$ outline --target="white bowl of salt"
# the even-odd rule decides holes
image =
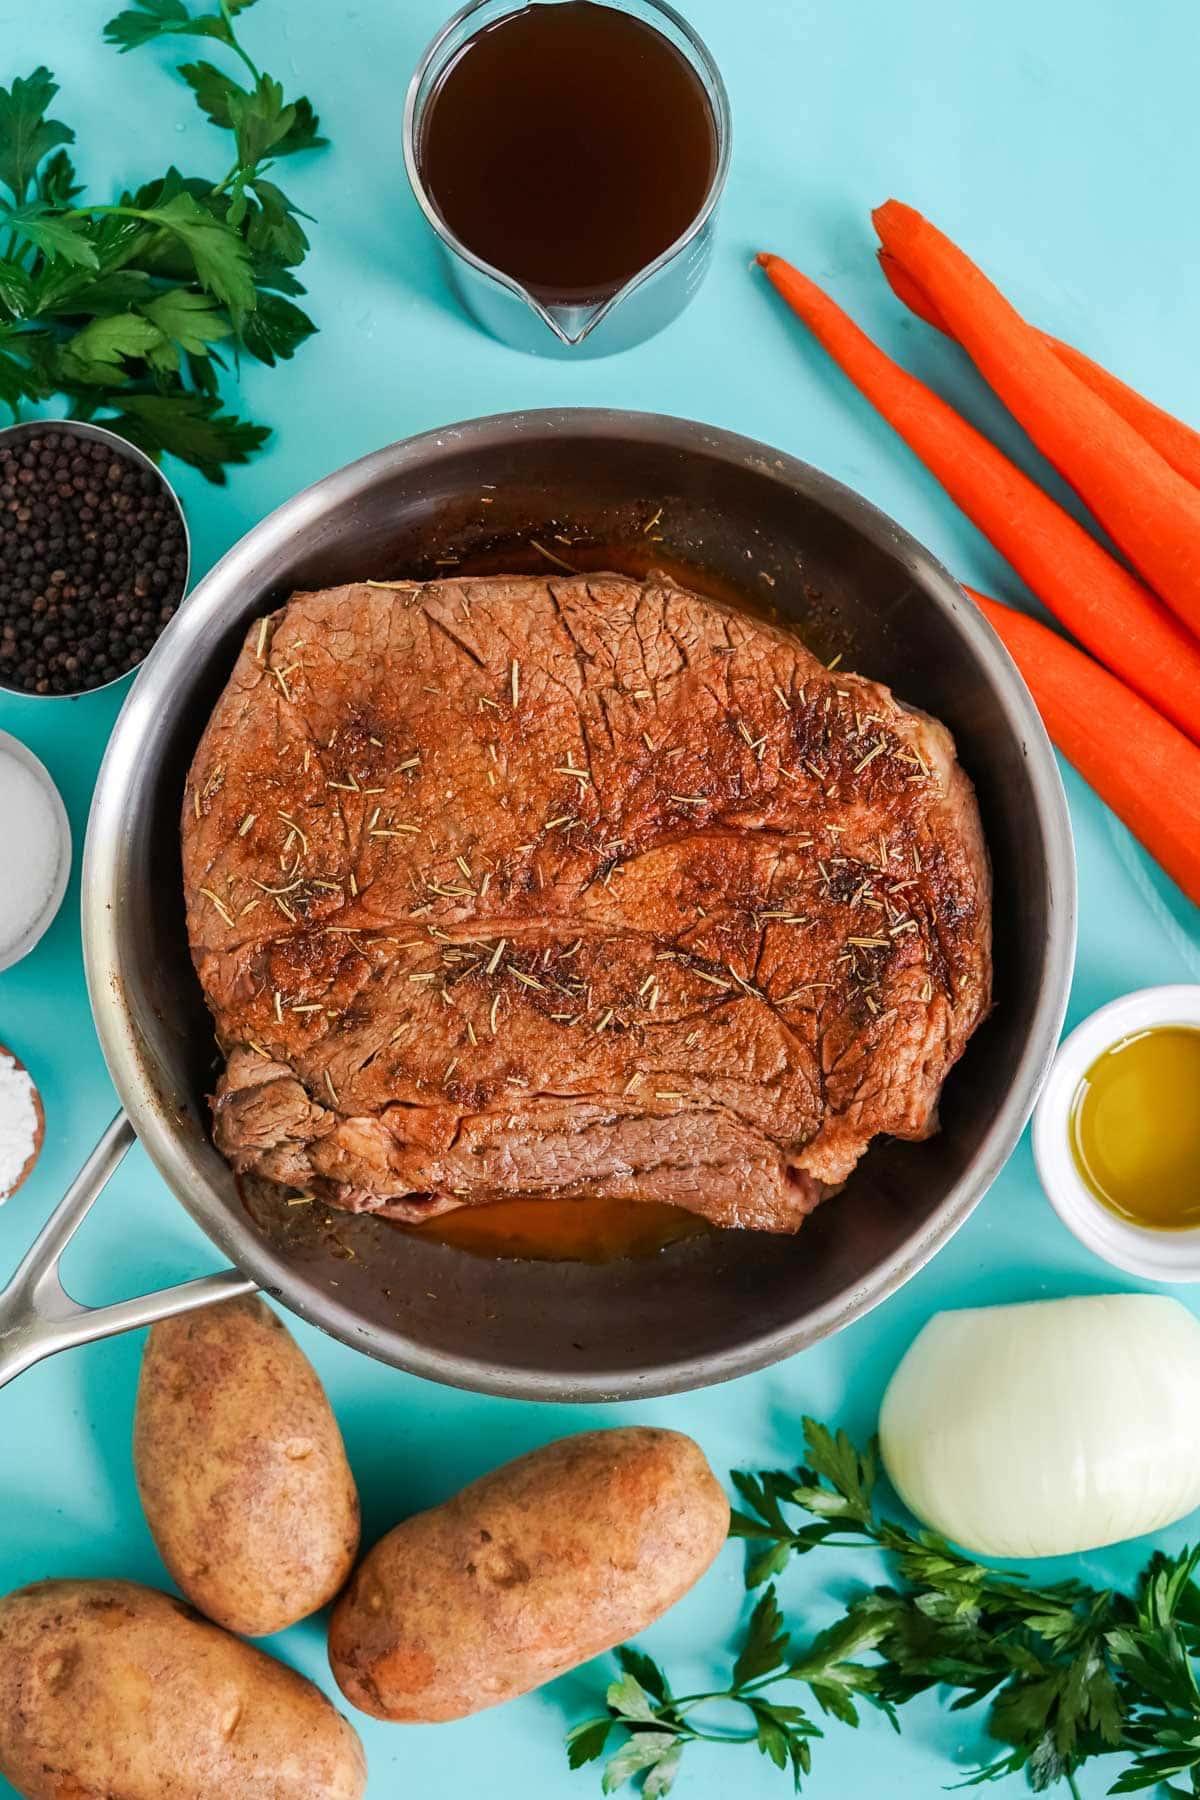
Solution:
[[[0,851],[4,872],[0,879],[0,971],[11,967],[31,951],[57,915],[67,886],[71,863],[71,835],[67,813],[57,787],[39,759],[17,738],[0,730]]]

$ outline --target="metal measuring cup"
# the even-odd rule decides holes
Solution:
[[[687,60],[702,83],[712,110],[718,144],[714,172],[702,206],[684,233],[612,295],[592,304],[550,304],[536,297],[521,282],[474,254],[455,234],[438,212],[421,171],[423,115],[449,65],[478,31],[521,9],[527,0],[472,0],[437,33],[418,65],[408,91],[404,121],[404,159],[414,195],[440,241],[453,287],[465,308],[486,331],[509,346],[535,354],[564,357],[601,356],[627,349],[655,335],[685,308],[703,280],[710,260],[715,213],[727,178],[732,142],[731,106],[722,77],[703,41],[667,0],[604,0],[660,32]]]

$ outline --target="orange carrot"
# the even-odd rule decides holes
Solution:
[[[1154,589],[1196,633],[1200,633],[1200,492],[1180,476],[1133,428],[1065,366],[970,259],[916,210],[891,200],[872,214],[881,240],[925,293],[991,386]]]
[[[888,358],[827,295],[782,259],[762,254],[758,259],[772,282],[848,376],[922,460],[946,490],[1063,623],[1117,674],[1200,743],[1200,645],[1148,589],[1111,556],[1083,527],[938,396]]]
[[[904,264],[887,250],[881,247],[876,252],[878,263],[892,291],[905,307],[924,322],[949,337],[953,335],[946,321],[924,291],[908,272]]]
[[[1028,684],[1052,741],[1192,900],[1200,905],[1200,750],[1142,699],[1079,650],[1033,619],[967,588],[1004,643]]]
[[[1039,332],[1040,340],[1095,393],[1116,411],[1185,479],[1200,488],[1200,433],[1146,398],[1078,349],[1047,333]],[[886,250],[878,250],[879,265],[896,295],[915,315],[947,335],[953,336],[944,318],[902,264]]]

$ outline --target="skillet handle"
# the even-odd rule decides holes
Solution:
[[[257,1283],[231,1268],[150,1294],[96,1308],[85,1307],[68,1296],[59,1276],[59,1263],[64,1250],[136,1138],[124,1111],[117,1113],[6,1286],[0,1293],[0,1387],[51,1354],[212,1303],[255,1291]]]

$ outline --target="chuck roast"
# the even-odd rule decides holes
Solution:
[[[193,957],[227,1062],[214,1099],[215,1142],[234,1167],[341,1206],[411,1220],[498,1198],[591,1195],[670,1201],[722,1225],[792,1232],[820,1199],[843,1183],[876,1133],[920,1140],[935,1130],[939,1088],[990,1002],[989,869],[973,792],[945,729],[866,678],[825,668],[793,635],[662,581],[565,575],[357,585],[302,595],[252,628],[191,766],[182,819],[187,918]]]

